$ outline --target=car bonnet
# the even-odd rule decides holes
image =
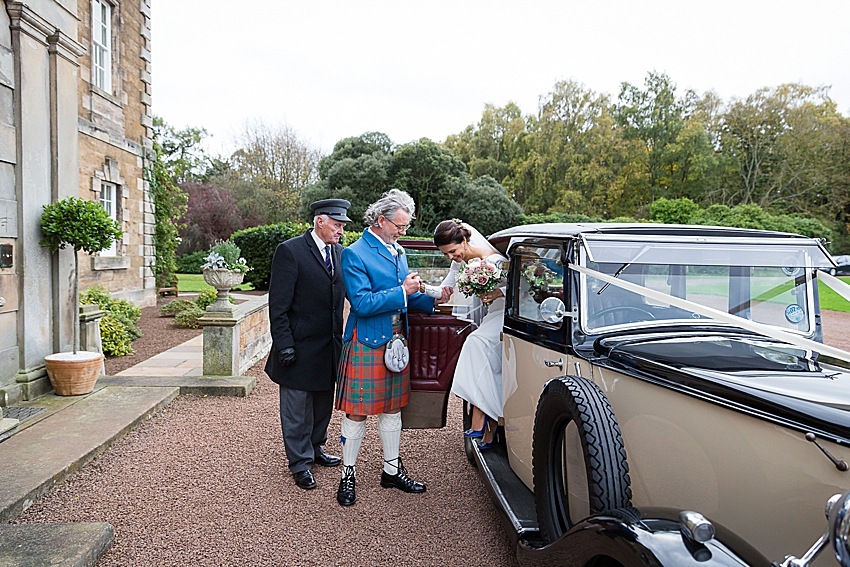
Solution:
[[[663,336],[659,334],[651,336],[610,337],[597,340],[596,350],[609,364],[643,378],[749,412],[755,412],[768,419],[779,420],[800,430],[827,433],[836,441],[850,446],[850,371],[836,366],[820,364],[815,353],[776,341],[747,335],[719,334]]]

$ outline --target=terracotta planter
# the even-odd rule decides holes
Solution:
[[[220,269],[204,269],[203,274],[205,282],[217,289],[217,301],[213,304],[206,308],[208,311],[221,312],[233,311],[233,308],[228,299],[230,289],[242,283],[244,276],[244,272],[236,270]]]
[[[64,396],[70,396],[83,395],[92,392],[102,369],[103,357],[101,353],[85,351],[80,351],[76,353],[64,352],[45,356],[44,360],[48,375],[57,395]]]

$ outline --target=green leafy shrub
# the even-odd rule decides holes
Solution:
[[[174,316],[181,311],[195,305],[194,301],[183,299],[175,299],[170,302],[160,307],[160,315],[165,316]]]
[[[104,353],[110,356],[123,356],[133,354],[135,351],[131,345],[132,340],[126,326],[116,317],[110,313],[106,313],[101,319],[99,323],[101,335],[101,340]]]
[[[362,231],[344,231],[339,243],[345,247],[349,246],[359,239],[363,235]]]
[[[121,299],[113,299],[108,291],[100,284],[89,289],[80,296],[80,304],[95,304],[106,313],[99,323],[103,353],[108,356],[123,356],[134,352],[130,343],[142,335],[137,323],[141,315],[141,309],[131,302]]]
[[[112,219],[100,203],[74,197],[68,198],[43,206],[43,212],[40,219],[42,238],[40,244],[54,253],[70,245],[74,250],[74,272],[72,301],[76,302],[79,297],[79,250],[93,254],[110,247],[113,242],[118,240],[123,234],[118,222]],[[79,310],[75,307],[73,311],[73,352],[76,353],[79,348]]]
[[[185,274],[201,274],[203,271],[201,266],[205,263],[204,257],[209,253],[205,251],[199,251],[181,256],[177,258],[177,267],[178,273]]]
[[[176,324],[183,327],[196,328],[198,327],[197,319],[203,315],[207,306],[212,305],[217,299],[217,292],[213,289],[201,291],[195,300],[176,299],[161,307],[160,314],[164,316],[174,316]],[[229,297],[229,302],[234,303],[233,297]]]
[[[252,270],[245,275],[244,282],[253,284],[255,290],[267,290],[269,285],[273,256],[278,245],[287,240],[305,233],[312,225],[305,223],[284,222],[280,223],[250,228],[236,232],[231,237],[231,241],[240,247],[243,256]],[[345,231],[339,242],[344,246],[349,246],[362,236],[362,231]]]
[[[191,305],[179,311],[174,317],[175,323],[182,327],[195,328],[199,327],[197,320],[204,315],[204,310],[202,309],[192,302],[189,302]]]
[[[217,291],[214,289],[207,289],[199,292],[198,297],[194,300],[194,304],[202,310],[216,302],[217,298]],[[229,297],[230,302],[233,303],[234,302],[232,297]]]
[[[819,220],[792,215],[774,215],[755,204],[738,205],[732,208],[721,204],[716,204],[703,208],[686,198],[670,200],[663,198],[654,202],[650,208],[650,219],[654,222],[718,226],[766,230],[799,234],[814,238],[821,238],[828,241],[833,239],[833,231]]]
[[[239,246],[235,244],[230,240],[220,240],[210,247],[207,256],[204,257],[205,262],[202,266],[202,269],[224,269],[240,271],[244,273],[251,270],[246,261],[241,255],[241,250]]]
[[[487,174],[464,186],[452,209],[452,216],[463,220],[473,226],[484,235],[492,234],[500,230],[517,225],[523,212],[521,207],[509,197],[504,187]]]
[[[519,225],[554,223],[577,223],[600,222],[605,222],[600,218],[593,218],[583,214],[561,213],[554,212],[545,214],[537,213],[520,215],[519,220]]]
[[[245,229],[234,233],[231,237],[231,241],[241,249],[242,255],[252,270],[245,275],[245,281],[253,284],[254,288],[260,290],[267,290],[269,285],[273,257],[277,246],[281,243],[291,238],[303,234],[311,227],[306,223],[297,223],[285,222],[275,224]]]

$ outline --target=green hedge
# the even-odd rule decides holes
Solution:
[[[217,299],[217,291],[211,288],[210,289],[202,290],[194,300],[176,299],[160,307],[160,316],[173,316],[177,325],[183,327],[196,328],[199,326],[197,320],[204,315],[206,307],[213,304]],[[228,299],[230,303],[235,303],[233,297],[229,295]]]
[[[795,215],[779,214],[771,214],[755,204],[738,205],[733,207],[717,204],[703,208],[689,199],[685,198],[671,200],[662,198],[654,202],[650,207],[650,220],[654,222],[722,226],[766,230],[798,234],[814,238],[821,238],[830,242],[834,236],[833,231],[819,220]]]
[[[834,231],[819,220],[792,215],[773,215],[755,204],[740,205],[733,207],[717,204],[703,208],[688,198],[672,199],[661,198],[653,202],[649,210],[649,222],[668,224],[705,225],[766,230],[798,234],[830,241],[836,236]],[[648,221],[629,218],[604,219],[580,214],[557,213],[521,215],[519,224],[558,223],[587,223],[610,222],[631,223]]]
[[[205,262],[204,258],[210,253],[207,251],[199,251],[177,257],[177,267],[178,273],[185,274],[203,274],[202,266]]]
[[[251,270],[246,273],[244,281],[252,284],[256,290],[268,290],[271,273],[271,266],[275,250],[280,243],[306,232],[312,226],[306,223],[299,223],[285,222],[240,230],[231,236],[231,241],[241,248],[242,254]],[[351,232],[346,231],[340,243],[345,246],[350,245],[361,236],[361,232]]]

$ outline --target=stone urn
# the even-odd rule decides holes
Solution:
[[[228,312],[233,310],[233,306],[229,301],[229,291],[234,287],[241,284],[244,278],[244,272],[238,270],[220,269],[204,268],[203,273],[205,282],[214,287],[217,291],[217,298],[216,302],[207,307],[207,311]]]
[[[44,357],[45,365],[50,381],[54,388],[57,395],[64,396],[74,396],[87,394],[92,392],[103,365],[103,355],[97,352],[77,351],[76,353],[66,352],[48,355]]]

